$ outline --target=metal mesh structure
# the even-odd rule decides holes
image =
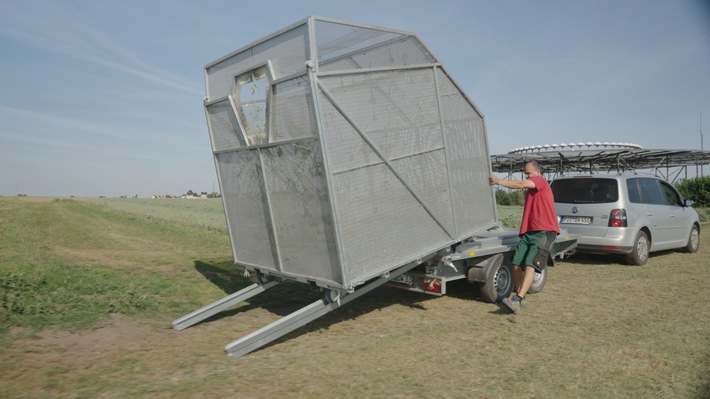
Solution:
[[[235,262],[265,274],[302,281],[337,290],[350,290],[373,278],[460,241],[496,223],[494,195],[486,181],[491,171],[483,117],[422,42],[412,33],[315,17],[309,17],[207,65],[205,109]]]

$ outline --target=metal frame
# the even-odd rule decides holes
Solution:
[[[452,239],[455,235],[446,228],[446,227],[432,211],[422,200],[416,192],[410,186],[388,159],[385,157],[379,149],[369,138],[354,121],[346,110],[342,108],[338,102],[327,89],[322,85],[318,83],[318,87],[331,104],[337,109],[363,140],[374,152],[414,198],[445,233]]]
[[[669,181],[673,182],[683,174],[688,179],[688,167],[696,167],[710,164],[710,151],[683,149],[658,149],[624,148],[622,149],[590,149],[551,151],[538,151],[523,153],[514,153],[491,155],[492,168],[494,172],[506,173],[510,176],[522,170],[526,161],[535,160],[542,166],[547,176],[555,177],[562,174],[577,173],[592,173],[635,172],[641,170],[651,170],[653,174],[658,175]]]
[[[265,265],[252,264],[242,261],[235,255],[235,262],[249,270],[256,270],[257,282],[174,321],[173,328],[181,330],[201,322],[217,314],[277,285],[284,279],[290,279],[311,284],[324,292],[325,297],[225,346],[225,351],[231,356],[241,356],[265,345],[363,295],[397,277],[436,257],[450,254],[452,246],[471,239],[469,229],[459,232],[460,227],[466,222],[456,219],[456,208],[453,215],[453,225],[449,225],[433,211],[437,209],[423,200],[427,198],[416,190],[416,186],[406,180],[406,172],[398,171],[393,163],[394,159],[388,159],[362,126],[356,124],[352,114],[333,95],[326,86],[328,76],[363,74],[376,72],[405,71],[416,69],[426,70],[433,74],[434,94],[437,100],[431,105],[438,108],[435,113],[432,107],[432,115],[437,112],[441,130],[446,170],[436,182],[446,179],[451,204],[455,202],[452,186],[454,173],[450,168],[456,155],[450,147],[455,139],[447,138],[447,129],[444,119],[444,103],[441,98],[443,85],[448,85],[447,78],[475,114],[476,124],[481,123],[482,133],[482,143],[488,149],[488,139],[483,115],[438,61],[437,57],[429,50],[415,34],[391,29],[311,16],[254,42],[212,62],[205,67],[205,80],[207,87],[207,96],[204,101],[209,126],[210,121],[208,107],[220,101],[228,101],[235,117],[245,145],[235,148],[213,151],[221,191],[225,192],[217,156],[223,153],[239,153],[243,151],[257,151],[253,153],[241,153],[240,156],[253,155],[256,160],[253,166],[257,171],[257,182],[264,188],[265,226],[264,238],[268,236],[273,264]],[[332,177],[341,172],[332,170],[337,160],[329,151],[328,140],[335,140],[324,131],[326,113],[331,105],[337,112],[371,150],[378,165],[382,162],[394,177],[403,188],[402,192],[408,192],[414,204],[423,209],[427,228],[435,229],[437,225],[442,230],[436,232],[436,242],[415,241],[404,235],[398,235],[405,240],[398,243],[418,247],[416,251],[404,252],[393,261],[381,257],[381,262],[374,264],[384,266],[377,269],[368,269],[367,273],[349,274],[350,269],[344,251],[348,249],[343,226],[338,222],[349,214],[339,206],[337,195],[334,191]],[[274,202],[278,197],[271,194],[270,185],[278,186],[276,178],[270,179],[267,170],[269,148],[314,140],[319,141],[324,179],[325,191],[318,192],[324,202],[327,194],[329,219],[325,224],[334,230],[328,236],[328,254],[339,259],[336,266],[334,259],[328,271],[336,275],[340,273],[341,281],[329,280],[330,276],[299,274],[289,269],[286,251],[282,255],[279,243],[279,233],[284,242],[288,238],[285,233],[277,231],[274,219],[280,209]],[[369,50],[408,40],[415,40],[417,55],[422,61],[415,65],[399,62],[403,65],[355,69],[349,66],[345,69],[334,71],[319,71],[319,50],[316,38],[317,22],[322,22],[380,31],[373,35],[366,31],[363,35],[388,39],[373,44],[365,43],[363,48],[356,48],[361,42],[341,47],[333,46],[334,51],[324,55],[333,57],[322,62],[324,67],[347,57],[364,55]],[[309,114],[313,136],[272,141],[272,117],[275,84],[307,75],[310,87],[303,86],[304,92],[309,92],[313,115]],[[232,86],[230,91],[223,90],[230,73],[233,85],[237,84],[237,77],[266,65],[268,84],[266,96],[266,143],[251,142],[244,127],[243,115],[238,111],[240,98],[235,97],[237,92]],[[278,55],[272,60],[264,61],[254,54],[241,56],[261,44],[297,29],[308,42],[305,51],[305,68],[300,72],[300,57],[304,55],[300,48],[292,51],[299,57],[299,64],[290,64],[284,76],[278,75],[280,64]],[[491,220],[485,219],[486,226],[464,226],[473,230],[483,228],[488,229],[495,225],[495,215],[491,215]],[[221,69],[214,81],[208,70],[224,62],[227,70]],[[490,251],[506,251],[511,249],[505,246],[495,246]],[[229,216],[225,214],[231,238],[233,232]],[[391,38],[379,37],[379,32],[400,36]],[[337,26],[332,31],[326,30],[326,39],[329,33],[342,33]],[[406,117],[406,112],[393,103],[397,111]],[[490,195],[495,213],[495,198],[492,190]],[[222,98],[210,99],[211,92],[218,94]],[[419,154],[442,149],[438,148],[422,150]],[[268,248],[265,244],[263,248],[264,257],[268,257]],[[238,58],[234,65],[230,66],[232,56]],[[458,275],[450,275],[449,279],[464,278]],[[227,197],[223,196],[222,200],[227,210]],[[450,129],[466,133],[472,131]],[[338,34],[331,39],[342,39]],[[234,253],[235,242],[231,239]],[[305,33],[300,31],[305,25]],[[373,90],[383,90],[379,86]],[[375,258],[382,255],[374,253]],[[270,49],[267,42],[266,50]],[[431,63],[425,63],[429,58]],[[252,65],[245,67],[251,61]],[[459,157],[466,161],[470,159]]]

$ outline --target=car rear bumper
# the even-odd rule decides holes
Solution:
[[[605,236],[601,236],[579,235],[578,242],[577,251],[589,253],[610,253],[627,254],[631,253],[634,247],[634,241],[639,231],[636,231],[624,228],[625,229],[608,229]]]
[[[602,245],[593,245],[577,243],[576,252],[588,253],[603,254],[613,253],[624,254],[628,254],[632,252],[633,246]]]

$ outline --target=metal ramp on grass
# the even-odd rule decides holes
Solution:
[[[272,342],[297,329],[381,286],[424,262],[426,259],[419,259],[364,284],[351,293],[337,291],[328,289],[324,290],[324,297],[264,327],[226,345],[224,350],[229,356],[236,357],[244,355]],[[279,281],[275,280],[265,281],[262,275],[257,275],[258,282],[237,292],[173,321],[173,327],[178,330],[182,330],[200,322],[277,285]]]

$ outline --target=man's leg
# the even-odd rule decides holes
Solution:
[[[534,268],[527,266],[523,268],[520,265],[528,264],[528,258],[531,245],[528,233],[523,235],[518,243],[513,259],[513,269],[512,269],[514,289],[518,294],[511,297],[502,299],[502,303],[515,313],[518,313],[524,305],[524,296],[527,292],[532,284],[534,276]],[[528,273],[531,269],[532,271],[528,282]]]
[[[514,289],[517,293],[521,290],[524,279],[524,269],[520,265],[524,265],[526,261],[527,254],[529,250],[529,238],[526,232],[520,239],[517,245],[512,261],[512,274],[514,286]]]
[[[534,268],[529,266],[523,269],[518,265],[513,265],[513,271],[514,289],[517,294],[511,297],[503,299],[502,303],[508,307],[514,313],[519,313],[522,307],[526,306],[526,301],[524,297],[532,283],[534,275]],[[532,273],[528,279],[528,274],[532,269]]]
[[[521,282],[519,286],[517,282],[515,284],[517,291],[517,295],[522,298],[524,298],[531,286],[535,276],[536,270],[532,265],[527,265],[521,272],[520,280]],[[536,234],[533,241],[529,244],[530,251],[529,256],[535,257],[535,256],[541,247],[548,248],[547,242],[548,240],[548,236],[547,232],[542,234]],[[554,241],[553,237],[550,238]],[[527,264],[527,261],[523,264]]]
[[[518,265],[513,264],[513,268],[512,271],[513,275],[514,289],[516,293],[520,292],[524,283],[524,278],[525,274],[522,268]]]
[[[524,275],[522,279],[522,283],[520,287],[517,292],[519,297],[524,298],[531,286],[536,272],[532,266],[527,266],[524,271]]]

